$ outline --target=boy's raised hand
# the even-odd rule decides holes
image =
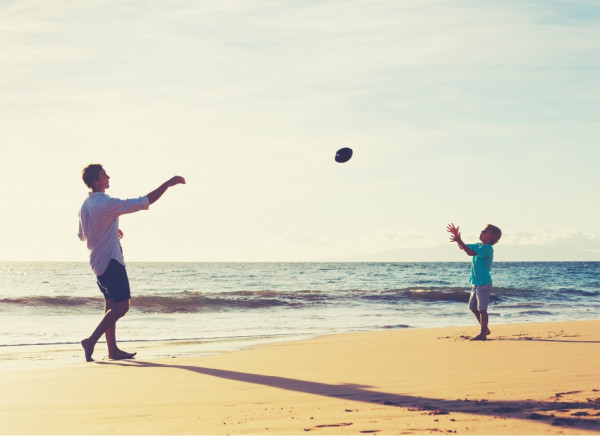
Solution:
[[[452,223],[447,226],[447,231],[452,234],[451,239],[450,237],[450,242],[455,242],[461,238],[460,232],[460,228],[459,228]]]

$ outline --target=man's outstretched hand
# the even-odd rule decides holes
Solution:
[[[184,178],[180,176],[175,176],[165,182],[155,190],[151,192],[147,195],[150,204],[152,204],[158,200],[164,193],[167,189],[178,184],[185,184],[186,182]]]
[[[167,183],[169,187],[174,186],[178,184],[185,184],[186,182],[184,178],[180,176],[175,176],[168,180]]]

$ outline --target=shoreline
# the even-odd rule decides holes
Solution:
[[[490,341],[476,343],[465,339],[476,332],[476,326],[390,330],[337,334],[307,339],[258,345],[248,349],[195,357],[113,361],[103,360],[40,368],[0,370],[0,385],[4,393],[0,399],[0,434],[177,434],[434,434],[438,433],[495,434],[599,434],[600,427],[600,320],[545,323],[493,325]]]
[[[474,321],[468,325],[460,324],[434,325],[430,327],[414,326],[401,324],[378,328],[351,330],[304,332],[291,332],[276,334],[265,334],[234,336],[217,336],[164,339],[132,339],[118,341],[122,349],[137,353],[137,359],[155,360],[166,358],[197,358],[225,353],[251,350],[264,345],[292,342],[315,339],[319,337],[404,330],[455,329],[466,329],[472,337],[478,333],[478,327]],[[82,362],[83,351],[80,341],[70,342],[11,344],[0,345],[0,371],[16,369],[38,369],[76,365]],[[93,356],[96,361],[109,361],[103,336],[98,343]],[[595,321],[595,319],[581,319],[567,320],[533,321],[524,325],[547,324],[570,322],[577,323]],[[491,325],[522,325],[518,322],[501,324],[495,324],[500,320],[494,318],[494,312],[490,316]],[[494,331],[489,340],[494,340]]]
[[[195,358],[237,351],[242,351],[273,343],[286,342],[309,339],[312,335],[290,335],[259,337],[236,337],[196,339],[152,340],[143,340],[119,341],[120,347],[134,351],[145,359],[155,360],[169,358]],[[8,345],[0,346],[0,371],[21,370],[32,370],[62,367],[78,364],[85,361],[83,349],[80,342],[71,343],[39,344]],[[93,356],[96,362],[109,361],[105,341],[102,339],[97,345]]]

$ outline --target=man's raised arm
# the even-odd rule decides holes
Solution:
[[[158,200],[166,191],[170,187],[174,186],[178,184],[184,184],[186,183],[184,178],[180,176],[174,176],[174,177],[165,182],[153,191],[147,194],[148,199],[150,204],[152,204]]]

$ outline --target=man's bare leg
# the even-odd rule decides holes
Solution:
[[[116,323],[109,327],[105,332],[105,337],[108,349],[109,359],[117,360],[124,359],[129,359],[135,356],[138,353],[129,353],[119,349],[116,342]],[[106,300],[105,313],[112,309],[115,304],[112,300]]]
[[[129,309],[129,300],[116,303],[112,303],[111,307],[106,309],[104,316],[99,324],[89,338],[82,340],[81,344],[84,349],[86,360],[88,362],[93,361],[92,355],[97,342],[104,333],[112,327],[114,330],[114,326],[118,319],[125,315]],[[114,339],[115,330],[108,336],[112,335],[111,340]],[[109,340],[107,336],[107,341]]]

